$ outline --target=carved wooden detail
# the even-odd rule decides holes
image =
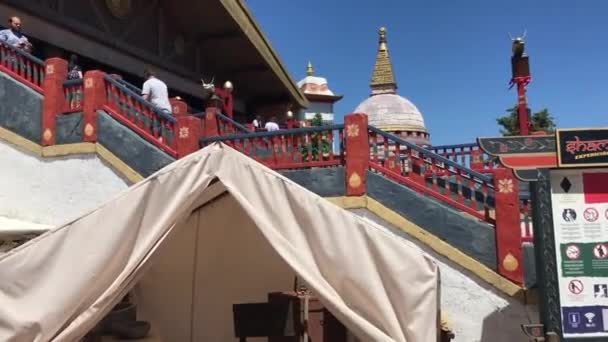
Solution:
[[[534,214],[533,221],[538,282],[541,295],[540,316],[543,324],[545,324],[547,331],[555,332],[561,335],[561,325],[560,300],[558,291],[559,287],[557,276],[556,253],[553,227],[553,223],[551,199],[551,187],[548,169],[539,170],[538,177],[538,181],[531,184],[532,200],[533,207],[532,211]]]
[[[59,25],[80,33],[124,52],[138,55],[145,60],[150,56],[164,66],[180,74],[193,76],[196,71],[196,52],[195,39],[182,32],[177,32],[161,8],[161,4],[159,0],[6,0],[11,5],[17,8],[28,10],[38,16],[50,19]]]

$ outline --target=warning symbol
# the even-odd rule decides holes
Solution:
[[[575,280],[577,279],[570,281],[568,285],[568,288],[571,293],[577,295],[581,294],[583,291],[584,287],[583,283],[579,280]]]
[[[581,254],[580,249],[578,246],[574,245],[568,245],[566,249],[566,255],[570,260],[574,260],[579,258]]]
[[[597,244],[593,249],[594,256],[599,259],[604,259],[608,257],[608,248],[606,245],[602,244]]]
[[[584,210],[583,215],[585,220],[589,222],[595,222],[599,217],[599,213],[597,209],[593,208],[588,208]]]

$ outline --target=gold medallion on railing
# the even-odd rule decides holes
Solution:
[[[512,179],[502,179],[498,181],[498,189],[500,193],[512,193],[514,189],[514,185]]]
[[[504,269],[509,272],[513,272],[518,269],[519,265],[519,264],[516,258],[510,253],[508,253],[503,260],[502,264],[503,264]]]
[[[358,137],[359,135],[359,125],[355,124],[349,124],[346,129],[348,138],[349,137]]]
[[[179,138],[181,139],[185,139],[189,137],[189,128],[187,127],[181,127],[179,130]]]
[[[355,172],[353,172],[349,178],[349,185],[353,188],[357,188],[361,186],[362,182],[361,177]]]
[[[89,137],[93,134],[94,130],[93,126],[89,123],[88,122],[85,126],[84,132],[87,137]]]
[[[48,142],[53,136],[52,132],[48,128],[44,131],[43,136],[44,141]]]
[[[112,15],[117,18],[122,19],[126,17],[131,12],[132,4],[132,0],[106,0],[106,5],[110,11]]]

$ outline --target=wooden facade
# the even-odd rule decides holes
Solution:
[[[79,55],[105,64],[121,72],[141,76],[146,64],[155,65],[160,70],[160,76],[171,88],[193,96],[201,96],[200,78],[204,78],[208,82],[213,78],[217,87],[229,80],[235,85],[235,107],[238,111],[251,113],[269,108],[292,106],[297,107],[307,106],[307,101],[294,82],[248,10],[241,1],[223,0],[189,2],[181,0],[60,0],[5,0],[0,6],[0,16],[8,17],[16,14],[23,18],[23,32],[30,37]],[[53,57],[38,49],[34,52],[44,58]]]

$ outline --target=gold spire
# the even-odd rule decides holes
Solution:
[[[395,91],[397,87],[387,46],[386,30],[383,26],[379,31],[379,46],[371,82],[372,89]]]
[[[313,76],[314,74],[314,70],[311,62],[309,60],[307,68],[307,75],[309,76]]]

